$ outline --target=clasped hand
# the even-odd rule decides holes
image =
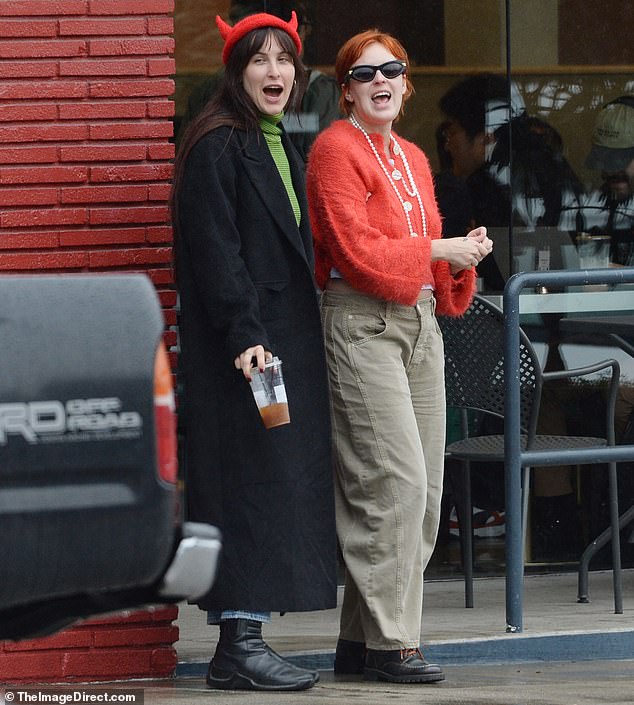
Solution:
[[[446,260],[450,265],[452,274],[478,265],[493,249],[493,242],[487,235],[487,227],[481,226],[472,230],[464,237],[445,238],[433,241],[432,246],[432,259]]]

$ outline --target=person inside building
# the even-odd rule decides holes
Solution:
[[[586,167],[601,173],[601,187],[591,194],[585,213],[590,234],[609,235],[611,243],[611,259],[613,263],[629,267],[634,266],[634,95],[623,95],[604,105],[597,116],[592,136],[592,145],[585,161]],[[634,382],[625,374],[620,383],[615,412],[615,426],[617,443],[634,443]],[[619,477],[619,502],[623,509],[630,506],[634,492],[634,475],[631,464],[620,464],[618,469]],[[632,559],[634,539],[634,532],[630,532],[624,548],[626,558]]]
[[[564,156],[561,137],[549,123],[527,113],[522,96],[514,82],[510,87],[503,76],[483,73],[467,77],[451,87],[438,102],[445,119],[445,148],[451,159],[453,174],[464,180],[468,205],[459,212],[471,211],[459,232],[444,230],[445,235],[461,234],[476,221],[490,228],[513,228],[531,232],[540,229],[562,230],[571,247],[583,220],[583,185]],[[534,468],[532,500],[532,557],[535,561],[576,559],[581,551],[579,514],[570,466]],[[474,529],[476,535],[487,536],[504,533],[504,469],[501,463],[473,463],[472,468],[472,491],[475,504]],[[553,382],[545,386],[538,429],[553,433],[567,434],[567,422],[561,402],[567,383]],[[545,314],[541,320],[547,334],[548,352],[545,370],[563,369],[559,351],[558,315]],[[485,291],[503,291],[506,282],[496,261],[488,257],[477,269]],[[456,226],[456,217],[450,213],[456,202],[441,180],[438,192],[439,207],[446,225]],[[502,421],[480,420],[480,433],[502,433]],[[536,248],[528,250],[535,255],[535,261],[522,262],[529,271],[539,267]]]
[[[634,266],[634,95],[624,95],[604,105],[597,116],[592,137],[592,145],[585,162],[587,168],[600,172],[602,181],[600,189],[594,192],[589,199],[584,211],[590,234],[608,235],[611,239],[611,258],[614,263],[626,266]],[[634,407],[634,387],[630,384],[622,384],[619,391],[615,421],[617,438],[622,438],[629,423],[631,430],[631,418]]]
[[[624,95],[604,105],[597,117],[592,139],[592,146],[585,162],[587,168],[600,172],[602,180],[600,188],[585,208],[588,232],[611,236],[611,260],[615,263],[628,266],[634,266],[634,95]]]
[[[443,188],[445,181],[440,181],[438,191],[439,206],[445,220],[444,233],[451,235],[464,233],[475,222],[496,228],[512,226],[530,231],[540,228],[553,228],[573,233],[579,230],[583,186],[564,156],[561,138],[555,129],[539,118],[528,115],[522,98],[515,84],[511,84],[511,95],[505,79],[499,75],[484,73],[468,77],[452,86],[442,97],[439,104],[444,116],[444,145],[439,146],[449,154],[453,176],[464,180],[465,190],[461,212],[464,222],[460,231],[456,231],[455,194],[456,184],[451,182],[452,189]],[[478,269],[486,291],[502,291],[505,281],[493,259],[488,257]]]
[[[337,532],[347,571],[335,661],[335,674],[363,673],[365,679],[404,683],[429,683],[444,680],[442,668],[426,661],[420,649],[424,571],[436,542],[442,493],[445,427],[444,363],[442,337],[434,314],[460,315],[467,309],[475,289],[474,269],[493,248],[484,228],[476,228],[463,237],[441,239],[441,226],[428,159],[421,150],[391,130],[412,91],[407,53],[398,40],[376,29],[355,35],[338,50],[335,75],[342,88],[341,109],[348,119],[336,121],[315,139],[306,173],[310,212],[315,240],[317,282],[323,290],[321,305],[330,380],[336,472]]]
[[[491,74],[477,74],[455,84],[442,96],[439,106],[443,114],[443,129],[441,135],[445,141],[438,146],[438,150],[444,150],[453,175],[463,180],[470,195],[471,218],[485,218],[491,228],[508,224],[510,211],[509,192],[498,183],[490,169],[492,149],[495,143],[495,132],[509,117],[506,81],[503,77]],[[524,105],[519,96],[512,107],[514,118],[524,113]],[[439,198],[443,198],[443,193],[439,191]]]
[[[305,67],[307,84],[299,112],[285,114],[282,125],[305,162],[309,149],[317,134],[340,116],[338,104],[339,94],[338,86],[333,78],[318,70]],[[312,26],[306,0],[267,0],[232,0],[229,15],[230,22],[235,23],[252,14],[264,11],[281,18],[289,17],[291,10],[295,10],[298,16],[298,31],[303,47],[309,38]],[[216,91],[224,73],[222,69],[208,77],[191,92],[188,98],[185,112],[179,123],[177,134],[177,142],[189,123],[202,109]]]
[[[180,327],[186,437],[186,491],[188,518],[220,527],[223,545],[216,584],[197,602],[208,614],[208,623],[220,625],[220,637],[206,677],[210,688],[284,691],[309,689],[318,679],[318,672],[297,667],[271,649],[262,638],[262,624],[270,621],[272,612],[314,611],[336,607],[336,544],[328,388],[321,327],[314,278],[313,251],[301,159],[280,123],[286,111],[298,110],[307,77],[300,60],[301,44],[294,11],[289,22],[264,12],[250,16],[231,26],[218,17],[216,21],[224,41],[223,57],[225,72],[222,84],[184,134],[176,160],[172,200],[174,219],[177,281],[180,297]],[[281,358],[291,422],[270,430],[264,427],[249,384],[254,365],[261,369],[274,355]]]

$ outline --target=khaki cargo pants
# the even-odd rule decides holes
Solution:
[[[359,294],[324,291],[321,306],[330,381],[336,476],[335,482],[337,531],[346,566],[346,579],[339,637],[365,643],[368,648],[383,650],[419,647],[423,597],[423,573],[431,556],[437,536],[442,491],[445,433],[444,354],[441,333],[434,315],[436,301],[426,291],[415,307],[402,305]]]

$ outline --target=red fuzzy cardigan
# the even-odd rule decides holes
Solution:
[[[421,218],[417,199],[406,197],[414,206],[409,216],[418,237],[410,236],[403,208],[362,133],[346,120],[338,120],[319,135],[311,148],[307,173],[307,184],[310,218],[314,238],[317,282],[323,289],[333,267],[356,289],[379,298],[414,306],[423,285],[430,284],[434,287],[437,304],[437,313],[456,316],[464,313],[472,298],[475,286],[475,271],[466,269],[453,276],[446,261],[431,261],[431,239],[441,238],[441,220],[435,199],[433,179],[427,158],[417,146],[397,136],[399,144],[405,153],[421,195],[427,219],[427,237],[423,237]],[[380,155],[383,148],[381,135],[370,136]],[[405,172],[397,157],[397,167]]]

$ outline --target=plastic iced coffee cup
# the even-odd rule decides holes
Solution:
[[[287,400],[282,371],[282,361],[275,357],[272,361],[266,364],[263,373],[258,369],[252,370],[251,375],[252,379],[250,383],[264,425],[268,429],[290,423],[290,419]]]

